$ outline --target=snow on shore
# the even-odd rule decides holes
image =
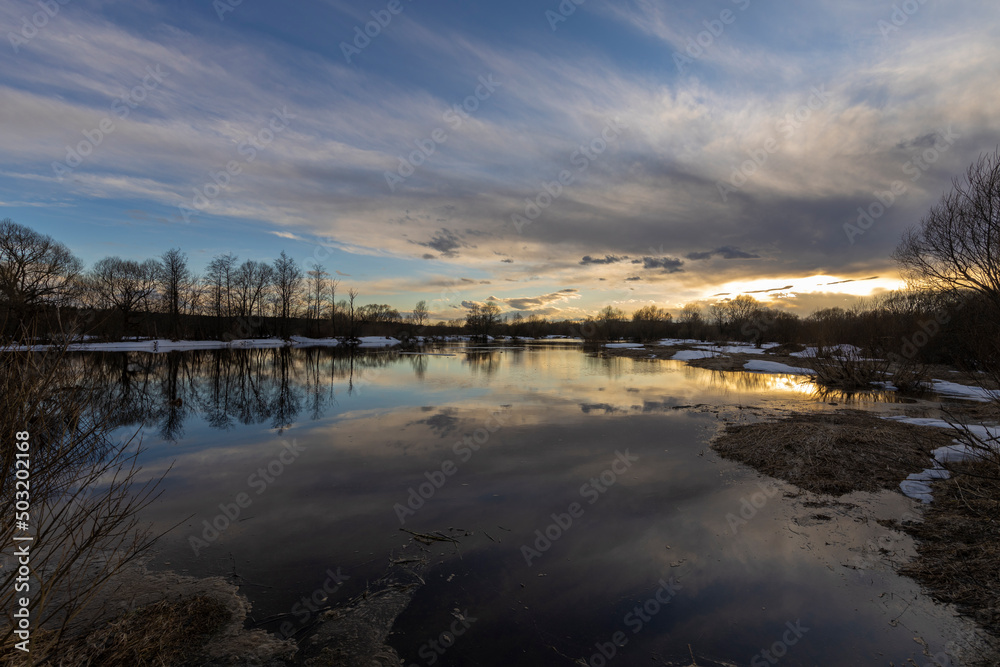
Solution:
[[[753,372],[780,374],[801,375],[814,375],[815,371],[813,369],[790,366],[777,362],[762,360],[751,360],[744,365],[744,369]]]
[[[698,359],[709,358],[716,356],[713,352],[702,350],[684,350],[676,353],[671,359],[679,361],[698,360]]]
[[[930,483],[935,480],[950,478],[950,473],[941,465],[948,462],[968,460],[978,454],[968,446],[956,440],[954,444],[939,448],[932,453],[934,460],[934,467],[910,475],[900,483],[900,490],[907,496],[925,503],[931,502],[933,498]],[[987,444],[1000,449],[1000,426],[968,425],[968,430]],[[931,418],[920,418],[897,415],[882,418],[889,420],[916,425],[944,428],[954,428],[946,420]]]
[[[288,341],[276,338],[258,339],[239,339],[231,341],[174,341],[167,339],[139,340],[104,343],[75,343],[67,346],[67,350],[72,352],[83,351],[126,352],[133,351],[158,352],[222,349],[261,349],[285,347],[332,347],[344,344],[336,339],[316,339],[298,336],[294,336]],[[379,336],[361,337],[358,347],[369,348],[388,347],[400,344],[399,339]],[[43,351],[54,347],[49,345],[11,347],[12,351]]]
[[[983,402],[988,402],[1000,398],[1000,391],[995,391],[987,390],[977,386],[964,385],[948,381],[940,380],[932,380],[931,390],[943,396],[958,398]]]
[[[765,354],[768,348],[764,347],[756,347],[749,344],[732,343],[724,345],[717,345],[705,344],[693,346],[698,349],[711,351],[717,354]]]

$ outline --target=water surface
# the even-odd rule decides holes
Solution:
[[[845,399],[817,395],[808,378],[705,371],[679,362],[594,356],[570,344],[498,349],[435,348],[435,355],[405,354],[393,350],[353,354],[331,349],[208,351],[163,354],[125,353],[78,356],[104,377],[123,432],[142,430],[145,470],[157,475],[172,465],[159,500],[145,517],[162,529],[190,517],[161,540],[154,566],[200,575],[237,575],[258,619],[290,613],[297,631],[308,622],[303,602],[338,573],[344,581],[326,603],[348,600],[385,572],[390,559],[413,556],[420,549],[401,528],[421,533],[465,531],[458,543],[429,547],[431,566],[408,608],[398,619],[389,641],[409,665],[690,664],[733,664],[844,665],[930,664],[914,636],[936,653],[961,636],[949,610],[929,603],[911,581],[896,577],[877,550],[903,558],[910,544],[852,507],[815,508],[794,488],[717,457],[707,446],[723,421],[756,418],[771,409],[830,410]],[[914,506],[897,494],[883,494],[874,503],[885,518],[899,518]],[[429,643],[453,626],[455,609],[475,621],[447,648]],[[887,410],[878,396],[867,396],[858,405]],[[225,527],[216,536],[203,522]]]

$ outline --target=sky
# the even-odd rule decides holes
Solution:
[[[88,265],[109,254],[142,260],[180,246],[197,272],[221,252],[270,261],[283,250],[308,269],[317,263],[366,302],[388,303],[403,312],[425,299],[434,319],[461,318],[468,303],[495,300],[505,311],[577,319],[610,304],[628,312],[651,303],[675,310],[689,302],[705,304],[744,293],[801,315],[903,285],[890,256],[902,233],[920,219],[977,156],[1000,145],[1000,4],[967,0],[814,0],[808,3],[773,0],[506,0],[502,3],[447,0],[307,0],[290,4],[252,0],[41,0],[5,0],[0,9],[0,215],[62,240]]]

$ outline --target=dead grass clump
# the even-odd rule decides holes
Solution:
[[[136,667],[184,664],[184,658],[196,652],[230,621],[231,612],[223,602],[207,596],[197,596],[173,602],[164,600],[125,614],[117,620],[83,638],[74,651],[81,659],[79,664],[105,665],[109,667]]]
[[[954,464],[955,475],[951,479],[935,481],[934,500],[925,511],[923,523],[903,525],[903,529],[918,539],[916,559],[902,568],[901,573],[916,579],[938,599],[956,605],[961,612],[975,618],[978,623],[996,637],[1000,637],[1000,481],[981,468],[987,464],[976,462]]]
[[[786,343],[767,349],[767,354],[778,356],[787,356],[805,350],[805,346],[797,343]]]
[[[97,625],[86,634],[71,639],[63,637],[59,643],[57,664],[63,667],[82,667],[94,665],[105,667],[177,667],[202,662],[191,662],[191,657],[202,654],[202,649],[232,620],[232,612],[224,602],[210,596],[200,595],[173,601],[164,600],[129,611],[106,623]],[[34,638],[48,644],[56,633],[45,629],[35,633]],[[12,652],[11,664],[32,664],[27,658]]]
[[[698,359],[688,360],[686,363],[691,366],[710,370],[719,371],[736,372],[744,370],[744,365],[751,357],[745,354],[731,354],[729,355],[719,355]]]
[[[723,456],[748,465],[763,473],[789,482],[807,491],[838,496],[855,491],[898,490],[900,482],[910,474],[932,466],[931,451],[950,443],[953,436],[945,429],[933,429],[881,419],[864,412],[853,410],[841,410],[831,413],[794,413],[780,421],[728,426],[711,446]]]
[[[890,363],[884,360],[864,357],[860,354],[849,352],[845,354],[836,353],[811,359],[811,364],[816,373],[816,382],[827,387],[848,390],[869,389],[873,382],[887,381]]]

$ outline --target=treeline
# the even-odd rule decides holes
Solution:
[[[111,339],[126,336],[159,336],[224,339],[291,335],[356,337],[361,335],[426,336],[465,333],[484,338],[503,335],[527,339],[556,335],[595,341],[630,340],[644,342],[667,338],[831,346],[850,343],[871,356],[994,368],[1000,379],[1000,177],[1000,150],[981,156],[916,226],[908,231],[892,256],[913,289],[883,294],[859,302],[850,309],[828,308],[804,317],[766,306],[747,294],[724,300],[704,308],[691,303],[675,317],[663,307],[648,305],[629,315],[611,305],[584,321],[551,322],[537,315],[503,314],[497,301],[469,304],[464,320],[429,325],[426,303],[421,301],[405,317],[387,304],[359,304],[357,289],[345,289],[318,263],[305,270],[283,252],[274,262],[242,261],[230,253],[213,258],[202,277],[193,274],[182,251],[172,248],[157,259],[140,262],[107,256],[88,270],[63,244],[7,219],[0,222],[0,311],[6,338],[44,338],[67,332]]]
[[[231,253],[214,257],[201,276],[191,272],[186,254],[174,247],[157,258],[139,261],[109,255],[88,268],[62,243],[8,219],[0,221],[0,315],[5,339],[46,339],[67,333],[113,340],[128,337],[214,338],[221,339],[299,335],[322,337],[334,336],[389,335],[424,326],[428,316],[425,302],[418,303],[406,317],[387,304],[360,304],[357,289],[340,290],[340,283],[319,263],[304,268],[283,251],[275,261],[241,260]]]
[[[989,344],[997,339],[995,323],[987,317],[989,297],[973,290],[951,290],[915,289],[889,292],[860,300],[848,309],[837,307],[819,310],[803,318],[785,310],[769,307],[749,295],[741,295],[703,308],[694,304],[686,305],[675,319],[667,310],[654,306],[643,307],[629,316],[622,310],[609,306],[575,327],[585,339],[594,342],[621,340],[648,342],[668,338],[708,341],[737,341],[758,344],[773,342],[784,344],[832,347],[846,343],[882,356],[896,355],[925,363],[971,363],[989,352]]]

